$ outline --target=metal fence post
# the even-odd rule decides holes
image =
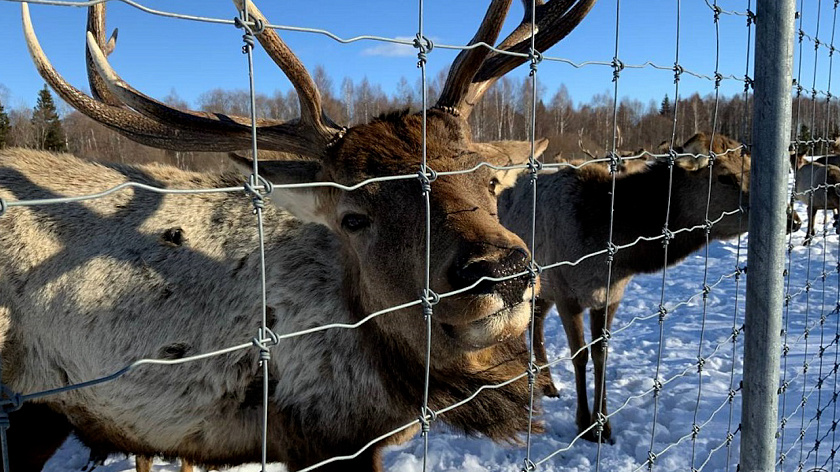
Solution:
[[[740,470],[746,472],[772,472],[775,468],[779,373],[780,363],[780,335],[783,307],[783,280],[788,168],[788,144],[791,122],[791,88],[794,38],[795,0],[758,0],[756,8],[756,41],[754,83],[754,113],[750,202],[748,270],[746,289],[746,317],[743,386],[742,432],[740,454]]]

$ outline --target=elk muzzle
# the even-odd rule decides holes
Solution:
[[[530,320],[530,303],[531,295],[528,269],[530,254],[523,246],[500,247],[485,243],[474,244],[462,251],[447,274],[448,281],[454,290],[471,287],[457,298],[467,304],[465,309],[451,311],[440,318],[444,331],[459,342],[473,348],[482,348],[519,335],[526,329]],[[512,278],[505,278],[516,274],[523,274]]]

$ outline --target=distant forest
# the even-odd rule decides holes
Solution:
[[[675,100],[665,94],[660,101],[643,102],[630,98],[622,98],[615,109],[612,95],[607,93],[596,95],[587,103],[576,106],[565,85],[552,93],[539,88],[536,109],[536,137],[551,140],[544,160],[585,159],[589,155],[604,156],[611,147],[614,108],[619,134],[618,150],[632,151],[642,149],[655,150],[659,144],[671,138],[675,113],[677,118],[676,142],[681,143],[699,131],[710,131],[714,125],[718,132],[749,144],[752,121],[752,94],[720,97],[716,104],[715,96],[695,94]],[[213,170],[228,167],[226,157],[220,154],[172,152],[147,148],[99,125],[75,111],[60,117],[61,134],[64,140],[63,149],[90,159],[132,163],[163,162],[190,169]],[[395,109],[419,110],[421,105],[420,86],[402,77],[391,96],[367,79],[356,83],[346,78],[337,85],[320,66],[313,70],[313,77],[321,92],[326,112],[337,122],[350,125],[364,123],[385,112]],[[470,118],[475,140],[482,141],[528,138],[532,109],[532,86],[529,77],[505,78],[498,81],[475,108]],[[36,109],[22,108],[5,110],[0,102],[0,146],[46,147],[44,139],[46,122],[41,117],[44,98],[42,89]],[[832,139],[839,135],[836,104],[819,98],[815,101],[804,96],[794,102],[793,119],[799,126],[798,138],[807,139],[821,137]],[[162,100],[171,105],[212,112],[248,115],[249,98],[247,91],[215,89],[203,93],[194,104],[185,103],[174,92]],[[269,95],[259,94],[256,99],[258,117],[286,120],[298,117],[298,101],[294,90]],[[444,72],[430,80],[427,103],[434,103],[445,79]]]

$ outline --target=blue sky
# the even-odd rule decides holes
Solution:
[[[109,28],[119,27],[119,41],[111,62],[121,76],[143,92],[161,99],[173,91],[192,104],[202,92],[215,88],[247,89],[246,59],[240,52],[241,32],[230,26],[178,20],[150,15],[115,1],[109,6]],[[681,4],[680,63],[689,70],[710,76],[714,73],[716,43],[713,14],[706,0],[623,0],[620,5],[619,57],[626,64],[654,63],[668,68],[674,63],[677,3]],[[413,37],[417,30],[418,2],[375,0],[265,1],[256,2],[272,23],[326,29],[344,38],[365,34],[395,38]],[[414,49],[365,40],[343,45],[321,35],[296,32],[280,33],[309,69],[322,64],[333,79],[335,90],[345,76],[358,83],[364,76],[391,92],[402,75],[413,85],[419,76]],[[85,8],[32,5],[33,21],[41,43],[58,71],[79,88],[87,89],[84,65],[84,40]],[[6,106],[32,106],[43,82],[32,65],[21,34],[19,3],[0,1],[0,45],[5,54],[0,74]],[[600,0],[581,26],[545,54],[575,61],[611,61],[615,51],[616,0]],[[425,0],[425,33],[438,44],[463,45],[472,37],[488,2]],[[542,62],[538,76],[549,97],[563,83],[577,103],[589,101],[595,94],[613,93],[612,68],[598,65],[575,68],[566,63]],[[723,14],[720,21],[720,73],[744,77],[747,46],[746,17]],[[666,93],[674,99],[673,71],[646,68],[624,70],[619,86],[619,96],[659,102]],[[148,7],[202,16],[232,18],[236,14],[232,2],[220,0],[190,0],[178,1],[144,0]],[[290,88],[289,82],[258,47],[256,55],[257,90],[267,94]],[[682,96],[695,92],[705,95],[714,92],[713,81],[683,75],[680,86]],[[430,76],[448,67],[457,52],[437,48],[428,55]],[[824,2],[820,38],[827,43],[831,33],[831,2]],[[806,43],[803,83],[810,86],[813,74],[813,43]],[[815,33],[817,2],[810,0],[804,13],[806,32]],[[824,49],[819,60],[818,89],[827,88],[827,53]],[[747,0],[718,0],[722,9],[745,12]],[[721,91],[728,96],[742,91],[744,82],[724,79]],[[522,17],[522,7],[515,1],[505,33]],[[527,76],[527,66],[511,72],[510,76]]]

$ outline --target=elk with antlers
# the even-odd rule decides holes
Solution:
[[[608,332],[627,285],[635,274],[662,270],[663,264],[674,265],[705,244],[706,202],[712,185],[707,218],[715,222],[709,229],[709,239],[729,238],[742,233],[746,227],[737,214],[740,207],[748,201],[750,159],[739,143],[720,135],[716,136],[712,150],[717,154],[713,167],[708,166],[710,137],[700,133],[675,150],[678,154],[673,167],[673,181],[669,190],[669,164],[665,158],[650,163],[644,170],[616,175],[613,191],[611,174],[601,166],[562,169],[557,173],[540,176],[538,181],[535,250],[541,265],[564,261],[579,263],[551,268],[542,273],[542,287],[534,329],[536,360],[541,366],[548,363],[544,342],[543,322],[552,306],[556,306],[564,327],[573,359],[577,397],[576,423],[586,439],[597,441],[596,426],[603,420],[601,439],[609,439],[612,433],[607,411],[604,378],[607,347],[603,333]],[[531,234],[531,190],[529,182],[521,179],[517,185],[503,193],[499,200],[500,219],[504,225],[523,237]],[[591,350],[595,371],[594,410],[590,410],[587,395],[586,367],[589,355],[584,338],[583,311],[589,307],[591,338],[596,341]],[[669,242],[666,262],[662,241],[646,239],[662,235],[666,212],[670,212],[669,228],[674,232],[685,227],[692,230],[674,235]],[[614,254],[604,253],[588,258],[584,256],[607,247],[612,227],[612,244],[619,248]],[[558,396],[553,383],[548,382],[544,390],[545,395]],[[614,190],[616,197],[611,211],[611,194]],[[639,200],[645,202],[643,209],[638,206]],[[606,263],[609,256],[613,259],[611,266]]]
[[[301,155],[309,160],[264,162],[259,173],[276,184],[331,181],[348,186],[380,176],[406,175],[412,178],[376,182],[349,192],[330,186],[274,190],[264,210],[268,327],[279,336],[337,323],[343,325],[285,339],[273,346],[269,362],[268,458],[296,470],[338,455],[358,454],[351,459],[329,463],[320,470],[381,470],[380,450],[410,438],[420,427],[415,425],[362,449],[369,441],[418,418],[423,397],[427,335],[423,312],[419,307],[401,308],[362,322],[370,314],[418,300],[425,283],[425,203],[422,183],[427,182],[431,239],[430,289],[441,296],[432,310],[428,405],[433,411],[469,397],[483,385],[496,384],[527,371],[528,359],[522,334],[530,320],[529,252],[521,239],[498,223],[496,198],[507,174],[484,166],[471,173],[446,173],[471,168],[481,162],[506,166],[529,160],[530,142],[473,143],[467,121],[473,106],[497,79],[527,59],[482,48],[466,49],[454,61],[439,101],[426,112],[427,164],[438,176],[417,178],[424,135],[422,115],[394,113],[346,130],[325,116],[318,91],[305,68],[273,30],[267,29],[256,38],[291,81],[300,99],[301,118],[290,122],[258,121],[257,147]],[[10,207],[0,219],[0,317],[3,383],[16,392],[36,392],[100,377],[141,358],[178,359],[240,343],[257,335],[260,304],[258,238],[251,206],[245,195],[225,193],[160,194],[134,188],[97,199],[59,205]],[[195,464],[226,465],[259,460],[262,377],[255,354],[246,350],[183,365],[143,367],[110,382],[47,397],[12,414],[11,452],[14,471],[37,470],[50,447],[16,431],[14,425],[48,419],[47,427],[74,428],[106,450],[184,458]],[[232,151],[250,148],[250,119],[171,108],[133,89],[111,69],[104,54],[103,6],[90,7],[88,61],[93,99],[67,83],[50,65],[35,36],[24,4],[25,35],[37,69],[64,100],[81,112],[132,139],[154,147],[187,151]],[[166,166],[135,167],[87,162],[68,155],[15,149],[0,151],[0,197],[9,201],[89,194],[130,181],[165,188],[200,189],[241,186],[241,176],[189,172]],[[528,428],[529,385],[523,380],[481,394],[439,418],[459,430],[511,441]],[[536,6],[536,49],[544,50],[567,35],[589,12],[595,0],[557,0]],[[512,0],[493,0],[472,42],[495,44]],[[528,52],[531,41],[530,8],[524,21],[496,47],[503,51]],[[247,17],[268,23],[249,1]]]

